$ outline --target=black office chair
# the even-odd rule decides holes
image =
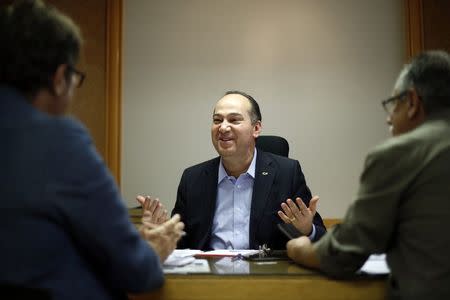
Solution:
[[[289,153],[289,146],[288,141],[284,138],[279,136],[267,135],[261,135],[263,136],[259,136],[256,140],[256,147],[262,150],[263,151],[268,152],[282,156],[288,157]]]

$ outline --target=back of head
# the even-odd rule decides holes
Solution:
[[[428,51],[420,54],[414,58],[409,65],[406,65],[402,72],[396,85],[396,89],[399,91],[403,91],[410,88],[414,88],[421,99],[423,103],[426,113],[430,115],[445,109],[450,109],[450,55],[444,51]]]
[[[0,84],[15,88],[27,95],[32,95],[42,88],[49,88],[53,75],[60,64],[75,65],[78,60],[82,39],[78,28],[71,19],[61,13],[55,8],[45,4],[39,0],[19,0],[7,7],[2,8],[0,12]]]

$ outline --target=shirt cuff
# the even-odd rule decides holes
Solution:
[[[312,224],[312,231],[310,235],[307,237],[312,241],[316,240],[315,239],[316,233],[316,229],[314,224]]]

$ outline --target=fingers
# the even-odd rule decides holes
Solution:
[[[175,224],[179,222],[181,218],[179,214],[175,214],[174,216],[164,223],[164,224],[171,223]]]
[[[168,213],[161,202],[160,202],[159,198],[154,198],[154,199],[150,196],[145,196],[139,195],[135,198],[141,205],[143,209],[143,219],[157,224],[161,224],[168,220]]]
[[[318,196],[314,196],[310,201],[309,203],[309,207],[307,206],[306,205],[300,197],[298,197],[296,198],[296,202],[299,208],[301,214],[305,215],[309,215],[307,214],[314,216],[316,212],[317,204],[319,198]]]
[[[136,198],[137,202],[141,205],[144,210],[148,210],[152,212],[153,213],[160,203],[159,198],[157,198],[153,199],[152,197],[147,195],[147,196],[138,195]]]
[[[157,224],[161,224],[160,219],[164,211],[161,204],[157,203],[157,204],[154,208],[152,212],[152,216],[153,222],[155,222]]]
[[[156,223],[159,224],[163,223],[168,220],[168,213],[166,209],[165,210],[163,206],[160,202],[154,212],[154,218]]]
[[[291,199],[287,199],[287,201],[286,202],[295,218],[299,219],[303,218],[301,209],[299,209],[299,208]],[[299,197],[296,198],[297,203],[298,202],[299,198],[301,203],[302,202],[300,198]]]
[[[288,201],[291,201],[291,199],[287,199],[286,202],[286,203],[282,203],[281,206],[282,209],[284,213],[287,217],[289,219],[293,218],[294,216],[292,211],[291,210],[290,206],[287,205],[289,204],[285,204],[288,203]]]
[[[297,197],[296,200],[296,202],[302,214],[305,214],[307,212],[308,208],[301,198],[299,197]]]
[[[177,214],[172,217],[172,218],[165,222],[160,225],[162,227],[166,228],[166,229],[171,231],[175,229],[177,225],[177,224],[181,223],[180,220],[180,216]]]
[[[295,198],[295,202],[290,199],[286,199],[286,203],[281,203],[281,207],[283,211],[279,211],[278,214],[283,221],[287,220],[291,220],[294,218],[300,219],[305,216],[312,215],[316,214],[317,204],[319,200],[319,196],[314,196],[309,203],[309,208],[300,197]]]
[[[284,223],[291,223],[290,217],[289,219],[284,212],[280,211],[279,211],[277,212],[279,217],[281,218]]]
[[[184,228],[185,227],[184,223],[180,221],[180,216],[178,215],[173,216],[170,220],[165,222],[161,225],[159,225],[157,229],[160,229],[154,231],[155,234],[159,234],[169,240],[175,243],[176,244],[181,237],[185,235]]]
[[[158,224],[155,219],[155,217],[150,211],[146,210],[144,210],[143,213],[142,218],[142,222],[148,222],[152,223],[156,225]]]
[[[182,223],[181,221],[180,223],[180,216],[181,215],[177,214],[172,217],[172,218],[165,222],[160,225],[160,226],[165,228],[165,230],[170,231],[174,231],[176,227],[177,229],[177,224]],[[184,229],[184,225],[183,223],[183,227]]]
[[[282,207],[283,212],[279,211],[278,214],[282,220],[286,223],[296,223],[294,222],[304,218],[304,216],[299,208],[291,199],[287,199],[286,202],[281,204],[281,209]],[[297,201],[300,200],[301,202],[301,199],[297,197]]]
[[[182,236],[185,235],[184,228],[185,227],[184,223],[180,221],[180,215],[176,214],[172,218],[165,222],[159,225],[143,223],[147,226],[152,229],[147,229],[143,226],[144,227],[141,231],[142,236],[147,240],[160,257],[163,262],[167,257],[176,247],[177,243]]]
[[[136,198],[137,201],[141,206],[143,210],[150,210],[150,206],[152,205],[154,201],[150,196],[145,196],[140,195],[136,196]]]
[[[167,224],[169,230],[171,234],[175,235],[177,241],[183,236],[185,235],[185,232],[183,231],[185,226],[183,222],[180,221],[180,215],[178,214],[176,214],[168,221],[163,224]]]
[[[155,224],[146,222],[144,223],[143,221],[143,223],[139,230],[141,237],[148,241],[153,239],[161,235],[162,229],[163,228],[158,228]]]
[[[159,227],[158,225],[152,222],[146,220],[142,220],[142,224],[145,229],[149,229],[150,230],[155,229]]]
[[[179,242],[177,241],[186,234],[184,230],[185,225],[184,224],[183,222],[179,222],[175,225],[175,229],[176,241]]]
[[[169,219],[168,214],[168,212],[165,208],[161,218],[161,222],[164,222],[168,220]]]
[[[175,229],[178,231],[183,231],[185,227],[185,224],[183,222],[179,222],[175,225]]]
[[[141,195],[138,195],[136,198],[137,202],[142,206],[140,207],[144,207],[145,199],[145,197]]]
[[[149,196],[146,196],[145,199],[144,209],[148,210],[149,211],[154,215],[157,209],[161,205],[158,198],[153,199]]]
[[[314,216],[316,212],[317,206],[318,200],[319,202],[319,198],[318,196],[314,196],[310,201],[309,205],[309,209],[310,209],[312,215]]]

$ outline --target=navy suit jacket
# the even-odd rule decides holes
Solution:
[[[258,249],[259,245],[267,244],[271,249],[285,249],[288,240],[278,229],[277,224],[282,222],[277,213],[281,208],[281,203],[290,198],[301,197],[308,206],[312,195],[306,184],[299,162],[295,160],[262,151],[258,148],[257,154],[255,176],[251,206],[249,233],[249,244],[251,249]],[[172,214],[179,213],[185,225],[186,234],[178,244],[178,248],[187,248],[209,250],[210,246],[211,233],[216,204],[220,156],[213,159],[191,167],[184,171],[178,188],[177,199]],[[327,231],[320,216],[317,212],[313,221],[316,228],[316,241]]]
[[[125,298],[127,292],[139,292],[162,286],[163,278],[159,258],[138,233],[129,220],[128,212],[119,194],[112,177],[97,153],[87,132],[80,124],[66,117],[53,117],[38,111],[32,106],[15,90],[0,86],[0,241],[0,284],[12,284],[48,290],[54,299],[112,299]]]

